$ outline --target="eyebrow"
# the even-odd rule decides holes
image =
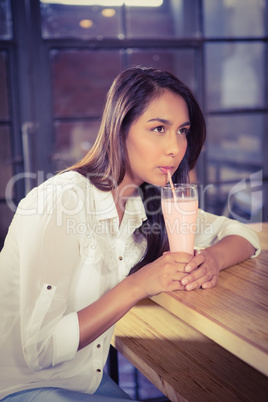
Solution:
[[[146,122],[152,122],[156,121],[164,124],[171,125],[172,123],[168,120],[160,118],[153,118],[155,119],[151,119]],[[187,121],[185,122],[179,126],[179,128],[189,125],[190,125],[190,121]]]

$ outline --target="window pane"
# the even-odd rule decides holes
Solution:
[[[267,72],[265,66],[265,52],[267,52],[267,46],[263,43],[234,43],[220,44],[211,43],[206,45],[205,51],[206,65],[206,79],[207,105],[209,110],[236,108],[251,108],[264,107],[267,102],[265,99],[265,89]]]
[[[102,114],[105,98],[108,90],[113,80],[118,74],[122,70],[121,57],[120,51],[98,51],[76,50],[69,50],[65,51],[52,51],[50,55],[51,59],[52,73],[53,107],[55,117],[96,117]]]
[[[265,9],[267,6],[267,0],[204,0],[204,34],[208,37],[252,37],[265,36]]]
[[[156,49],[144,50],[128,49],[127,53],[128,57],[128,64],[136,66],[137,65],[141,65],[147,67],[159,68],[168,71],[176,76],[187,85],[195,92],[197,92],[197,87],[195,69],[195,50],[191,49],[169,50],[162,50]]]
[[[207,117],[207,137],[206,148],[207,152],[208,182],[221,182],[235,180],[240,180],[262,168],[263,164],[263,153],[262,155],[263,144],[266,134],[265,118],[267,122],[268,114],[238,114],[236,115],[231,115],[212,117]]]
[[[8,120],[9,118],[8,97],[7,84],[6,63],[6,55],[2,52],[0,52],[0,120]]]
[[[118,38],[122,33],[122,7],[106,7],[94,5],[95,6],[86,6],[76,5],[74,0],[73,5],[53,4],[41,3],[42,35],[44,39],[61,38],[73,38],[90,39],[95,38],[99,39],[108,38]]]
[[[200,31],[198,15],[198,1],[194,0],[163,0],[162,6],[156,7],[126,7],[126,23],[127,37],[132,38],[157,38],[161,39],[168,38],[196,37],[200,36]],[[145,0],[143,4],[147,4]]]
[[[12,18],[11,13],[10,0],[0,0],[0,39],[5,40],[13,39],[12,38]]]
[[[0,126],[0,145],[1,143],[0,150],[0,199],[5,199],[5,195],[6,187],[8,182],[12,177],[11,151],[10,136],[10,131],[8,127]]]
[[[194,0],[172,0],[130,1],[126,0],[108,1],[96,1],[94,5],[76,5],[76,1],[74,0],[72,5],[60,4],[53,4],[48,0],[40,0],[42,25],[42,34],[43,38],[69,38],[94,39],[114,38],[123,39],[124,37],[133,38],[154,38],[196,37],[200,36],[198,1]]]
[[[231,184],[222,184],[209,186],[205,189],[206,203],[206,211],[219,215],[223,215],[237,220],[245,224],[263,221],[263,185],[261,177],[258,172],[256,174],[246,177],[245,180]]]
[[[92,146],[95,141],[100,125],[100,120],[95,121],[79,122],[71,122],[55,123],[54,129],[55,135],[55,144],[53,158],[55,162],[56,166],[56,171],[59,171],[75,163],[85,156],[88,151]]]

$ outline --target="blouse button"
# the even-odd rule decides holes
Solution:
[[[123,257],[121,256],[119,256],[119,260],[122,261],[123,259]]]
[[[47,286],[47,290],[51,290],[53,288],[51,287],[53,286],[49,285]]]
[[[99,373],[101,372],[101,369],[99,369],[95,370]]]
[[[102,346],[99,344],[97,344],[97,348],[100,348]]]

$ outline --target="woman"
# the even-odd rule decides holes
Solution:
[[[133,306],[140,300],[163,291],[179,290],[208,289],[216,285],[221,270],[259,253],[259,243],[254,233],[237,222],[203,212],[199,212],[199,227],[207,228],[196,235],[196,247],[203,249],[193,257],[184,253],[170,253],[160,205],[159,188],[167,183],[167,172],[171,172],[175,183],[187,181],[189,170],[194,167],[205,140],[205,125],[202,113],[191,91],[175,77],[168,73],[148,68],[131,68],[122,72],[115,80],[109,92],[100,130],[95,144],[84,159],[61,174],[54,177],[33,190],[20,203],[12,223],[0,258],[1,358],[1,398],[7,396],[7,401],[35,401],[104,400],[106,394],[109,400],[127,398],[102,372],[107,357],[114,324]]]

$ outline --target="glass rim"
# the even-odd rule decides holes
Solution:
[[[197,184],[187,183],[175,183],[172,187],[170,183],[162,187],[162,189],[166,189],[179,188],[197,188]]]

